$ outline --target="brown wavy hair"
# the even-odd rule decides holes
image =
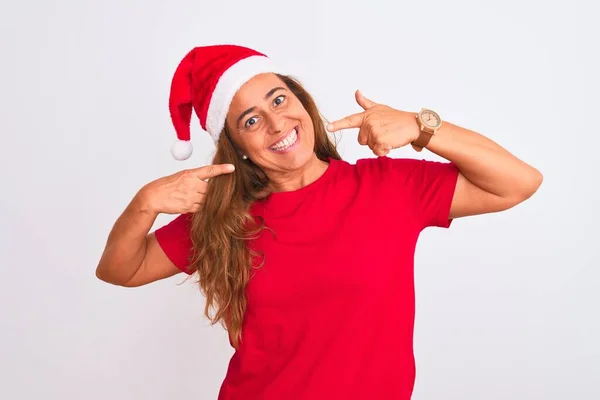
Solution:
[[[262,169],[249,160],[242,160],[239,149],[232,140],[226,127],[217,144],[217,149],[212,161],[213,164],[232,163],[235,167],[235,172],[213,178],[209,181],[203,208],[192,217],[191,236],[195,256],[190,267],[199,274],[199,286],[206,299],[204,313],[214,325],[219,322],[228,330],[231,343],[236,349],[241,339],[243,318],[247,302],[245,289],[250,278],[254,259],[259,255],[252,253],[246,242],[257,237],[261,230],[267,228],[262,221],[257,222],[249,211],[253,202],[265,198],[269,193],[269,179]],[[315,136],[315,144],[314,151],[319,159],[327,162],[331,159],[341,159],[334,142],[330,138],[324,126],[324,119],[319,111],[313,98],[294,77],[277,75],[302,104],[312,120]],[[214,314],[209,313],[214,308]]]

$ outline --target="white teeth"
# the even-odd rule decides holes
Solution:
[[[276,151],[280,151],[284,150],[288,148],[295,143],[298,137],[297,131],[295,128],[290,134],[280,141],[275,144],[276,145],[271,146],[271,149]]]

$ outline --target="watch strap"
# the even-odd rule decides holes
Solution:
[[[418,137],[415,141],[411,142],[414,148],[415,146],[417,151],[420,151],[428,145],[433,135],[432,133],[429,133],[421,129],[420,133]]]

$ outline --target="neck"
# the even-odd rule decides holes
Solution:
[[[281,174],[269,174],[269,178],[271,182],[271,188],[273,192],[278,192],[295,191],[312,183],[321,177],[328,168],[329,164],[317,158],[316,153],[306,165],[299,169]]]

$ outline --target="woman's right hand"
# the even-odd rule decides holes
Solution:
[[[206,180],[224,174],[232,173],[235,170],[233,164],[218,164],[216,165],[209,165],[197,168],[180,171],[172,175],[160,178],[147,184],[139,191],[138,196],[146,209],[153,213],[180,214],[193,213],[200,210],[207,188],[207,184]]]

